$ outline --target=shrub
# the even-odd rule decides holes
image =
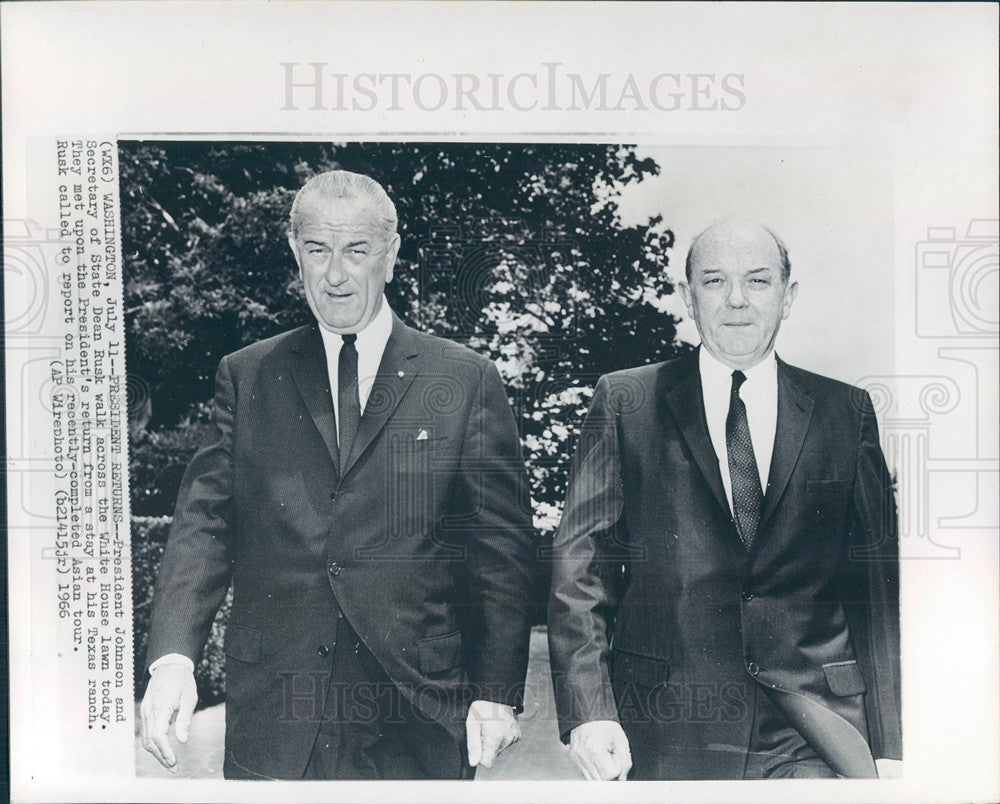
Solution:
[[[135,517],[142,518],[169,517],[172,513],[185,469],[200,445],[208,425],[208,403],[203,403],[195,407],[192,415],[170,428],[137,433],[131,440],[129,460],[131,513]]]

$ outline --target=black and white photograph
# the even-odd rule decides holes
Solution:
[[[137,697],[141,697],[139,766],[184,775],[222,772],[226,778],[339,779],[464,778],[481,769],[499,778],[693,779],[873,777],[901,760],[896,513],[871,400],[861,388],[791,368],[774,352],[779,326],[792,312],[800,277],[814,299],[876,275],[888,236],[890,184],[862,153],[748,154],[595,144],[240,143],[120,142],[130,459]],[[788,246],[775,231],[735,213],[737,205],[778,218],[803,239],[813,218],[834,209],[838,230],[867,228],[852,275],[821,280],[836,267],[810,242],[793,277]],[[666,216],[690,175],[702,176],[701,206],[721,205],[681,255]],[[751,161],[759,182],[785,180],[786,192],[777,203],[712,191],[708,180]],[[743,372],[760,376],[759,424],[730,399]],[[832,171],[853,171],[866,191],[860,204],[824,188]],[[891,335],[859,319],[856,326],[891,352]],[[693,344],[680,336],[684,318],[698,333]],[[196,700],[200,705],[194,743],[187,744]],[[848,354],[826,360],[857,372]],[[517,716],[534,727],[522,742]]]
[[[4,6],[4,282],[12,800],[791,801],[988,801],[1000,787],[997,462],[998,151],[995,6],[973,4],[310,3],[202,4],[198,31],[170,3]],[[49,68],[29,74],[27,37],[44,29]],[[27,114],[30,87],[52,87],[50,109]]]

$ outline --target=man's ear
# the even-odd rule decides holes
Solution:
[[[385,274],[387,283],[391,282],[393,278],[395,265],[401,241],[399,234],[397,232],[390,242],[385,254],[386,264],[386,270]]]
[[[677,286],[680,291],[682,299],[689,313],[693,316],[691,293],[689,286],[686,280],[679,281]]]
[[[798,287],[797,282],[792,282],[785,288],[783,303],[782,320],[786,319],[789,315],[792,304],[797,296]]]

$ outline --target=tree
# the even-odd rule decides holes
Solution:
[[[638,160],[632,147],[615,145],[415,143],[158,143],[122,143],[121,168],[129,373],[152,395],[152,431],[193,425],[198,404],[210,399],[216,363],[226,352],[310,320],[286,241],[288,211],[295,191],[313,173],[336,167],[367,173],[381,182],[397,205],[402,241],[395,281],[386,290],[393,308],[415,326],[465,343],[496,360],[518,415],[542,531],[553,530],[565,491],[567,463],[573,435],[598,375],[624,366],[665,359],[683,348],[675,342],[675,323],[655,302],[673,291],[665,272],[674,236],[658,217],[637,228],[622,225],[618,205],[624,186],[659,172],[653,160]],[[140,504],[151,495],[136,487],[132,502]],[[151,496],[171,500],[172,488]],[[141,510],[146,515],[170,514],[161,510]]]

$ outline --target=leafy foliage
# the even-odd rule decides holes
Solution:
[[[176,427],[166,427],[150,431],[140,430],[133,436],[130,447],[131,514],[137,517],[162,516],[164,511],[172,511],[185,469],[199,446],[208,427],[208,404],[203,402],[197,409],[197,416],[185,418]]]
[[[543,530],[549,530],[563,495],[571,437],[598,375],[628,365],[665,359],[676,353],[674,321],[654,303],[672,290],[664,274],[674,236],[658,217],[642,227],[623,227],[617,205],[623,186],[659,172],[655,162],[637,159],[632,148],[618,145],[529,145],[438,143],[134,143],[122,143],[121,162],[129,371],[150,385],[153,430],[191,426],[191,408],[211,398],[215,368],[223,354],[310,320],[286,240],[287,216],[296,189],[314,172],[339,167],[366,173],[380,181],[397,204],[402,241],[395,281],[386,289],[394,309],[413,326],[464,342],[496,360],[515,402],[538,503],[544,507]],[[170,514],[171,494],[149,490],[155,479],[134,483],[133,504],[159,500],[157,514]]]

